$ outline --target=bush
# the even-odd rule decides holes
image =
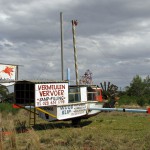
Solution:
[[[9,113],[16,114],[18,111],[18,109],[14,109],[12,106],[12,104],[8,103],[0,103],[0,112],[5,113]]]
[[[122,95],[118,101],[119,105],[124,105],[135,104],[136,102],[136,97],[132,96],[124,95],[123,96]]]
[[[139,98],[138,97],[136,101],[139,106],[144,106],[145,104],[145,99],[142,97]]]
[[[147,102],[148,105],[150,105],[150,97],[148,97],[146,102]]]

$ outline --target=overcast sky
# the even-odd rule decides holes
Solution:
[[[93,80],[95,84],[105,81],[109,81],[119,87],[123,87],[128,86],[135,75],[139,75],[144,78],[150,74],[150,1],[148,0],[0,0],[0,62],[2,63],[24,65],[19,67],[19,79],[50,79],[54,80],[61,79],[61,60],[60,17],[60,12],[63,12],[64,42],[64,74],[66,79],[66,72],[67,68],[71,68],[71,80],[75,80],[74,61],[71,20],[77,19],[79,23],[76,29],[76,41],[79,75],[82,76],[88,68],[93,74]]]

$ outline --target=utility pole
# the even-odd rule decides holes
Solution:
[[[78,75],[78,71],[77,58],[77,54],[76,45],[75,32],[75,27],[76,27],[78,23],[77,20],[72,20],[72,26],[73,40],[74,53],[75,67],[76,81],[76,85],[80,84],[79,83]]]
[[[62,80],[64,80],[64,66],[63,53],[63,14],[64,13],[60,12],[60,22],[61,36],[61,72]]]

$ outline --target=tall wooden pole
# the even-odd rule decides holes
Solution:
[[[62,80],[64,80],[64,66],[63,53],[63,14],[64,13],[60,12],[60,22],[61,36],[61,72]]]
[[[77,25],[77,21],[76,20],[72,20],[72,26],[73,40],[74,53],[75,67],[76,81],[76,85],[80,84],[79,83],[78,75],[78,71],[77,58],[77,53],[76,46],[75,33],[75,26]]]

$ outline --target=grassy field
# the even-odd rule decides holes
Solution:
[[[20,110],[17,114],[13,115],[10,113],[0,113],[0,124],[1,128],[5,131],[9,131],[11,133],[1,134],[4,132],[1,132],[0,139],[0,149],[3,150],[64,150],[129,150],[127,149],[134,150],[150,150],[150,115],[146,114],[113,112],[101,113],[99,115],[90,118],[86,120],[82,120],[80,127],[72,127],[70,121],[64,122],[63,121],[59,122],[53,122],[49,123],[44,121],[39,118],[37,119],[37,123],[33,128],[28,128],[28,114],[25,110]],[[19,126],[18,122],[22,123],[26,121],[26,126],[28,129],[28,132],[22,133],[17,133],[15,129],[20,127]]]

